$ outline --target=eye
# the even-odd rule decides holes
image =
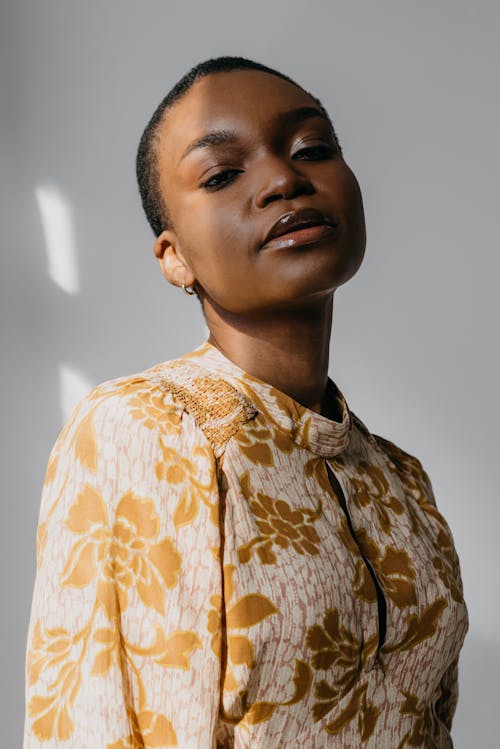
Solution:
[[[335,150],[332,146],[324,144],[320,144],[306,147],[300,149],[293,154],[294,158],[310,160],[325,160],[331,158],[335,155]]]
[[[201,187],[205,189],[214,191],[222,188],[229,184],[233,181],[237,174],[241,173],[241,170],[233,169],[226,169],[215,174],[206,181],[202,183]]]

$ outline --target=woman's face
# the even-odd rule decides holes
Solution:
[[[197,282],[201,297],[232,313],[242,314],[300,305],[330,294],[355,274],[363,259],[366,238],[362,198],[357,180],[340,153],[328,122],[311,97],[294,85],[274,75],[254,70],[212,74],[197,81],[183,98],[168,111],[160,129],[159,160],[160,188],[170,213],[171,227],[158,238],[155,248],[166,276],[173,284]],[[287,229],[287,221],[317,223],[321,213],[327,224],[286,234],[265,245],[266,237],[275,223],[285,215],[280,231]],[[309,214],[294,214],[308,208]]]

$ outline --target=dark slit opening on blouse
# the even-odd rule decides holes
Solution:
[[[361,555],[369,571],[374,583],[377,595],[379,639],[378,643],[377,652],[381,649],[385,641],[387,622],[387,607],[384,594],[382,589],[371,564],[362,551],[360,547],[355,533],[353,527],[343,491],[338,480],[327,462],[326,464],[328,477],[333,490],[346,517],[350,533],[352,537],[360,549]]]

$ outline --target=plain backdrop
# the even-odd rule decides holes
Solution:
[[[498,557],[499,365],[498,338],[500,104],[498,93],[500,6],[497,2],[444,0],[359,2],[309,1],[200,2],[31,0],[3,1],[0,20],[1,362],[2,481],[0,567],[2,577],[1,652],[1,746],[15,749],[21,742],[24,707],[24,657],[35,565],[35,535],[42,481],[48,453],[69,410],[92,385],[182,354],[207,337],[198,302],[163,281],[152,254],[153,236],[143,216],[135,183],[134,158],[141,131],[161,98],[189,67],[207,57],[230,53],[247,56],[282,70],[321,98],[331,114],[348,162],[359,179],[364,197],[368,237],[366,257],[358,275],[336,293],[330,372],[353,409],[373,432],[387,437],[420,458],[431,477],[438,505],[452,529],[460,559],[471,624],[460,660],[460,700],[452,733],[457,749],[491,749],[497,736],[498,670],[500,666]]]

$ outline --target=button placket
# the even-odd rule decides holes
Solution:
[[[369,571],[375,587],[377,599],[377,623],[376,630],[378,634],[378,642],[376,650],[370,655],[365,664],[365,670],[369,671],[377,666],[380,652],[386,639],[387,619],[387,603],[383,591],[372,564],[366,557],[361,548],[353,528],[351,517],[347,504],[347,499],[340,483],[335,473],[328,460],[325,460],[325,465],[330,485],[334,494],[337,499],[346,519],[351,537],[358,547],[360,555]]]

